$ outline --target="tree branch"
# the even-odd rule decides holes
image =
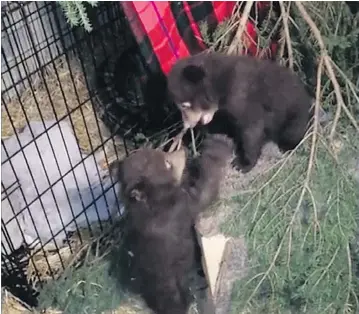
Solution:
[[[245,6],[243,12],[240,17],[240,22],[235,36],[231,44],[228,49],[228,54],[231,54],[236,51],[241,51],[243,46],[242,39],[243,33],[247,24],[248,19],[249,17],[250,11],[254,3],[254,1],[247,1]]]
[[[285,36],[285,40],[287,44],[288,56],[289,66],[292,70],[293,68],[293,51],[292,46],[289,29],[288,22],[288,13],[290,6],[290,4],[289,3],[288,12],[286,9],[283,3],[283,2],[280,1],[279,3],[281,11],[283,23],[284,32]]]
[[[337,80],[331,63],[331,59],[328,55],[323,39],[319,30],[311,18],[303,5],[301,1],[295,2],[295,3],[303,18],[309,26],[318,43],[321,50],[321,54],[327,71],[326,71],[333,85],[337,101],[337,108],[336,110],[332,128],[329,137],[330,142],[332,142],[341,112],[342,107],[346,105],[345,104],[340,90],[340,86]]]

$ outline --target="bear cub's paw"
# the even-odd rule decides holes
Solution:
[[[245,174],[249,172],[254,168],[255,164],[255,163],[247,161],[245,161],[243,162],[241,158],[237,156],[236,156],[231,163],[231,166],[237,171],[241,171],[241,173]]]
[[[233,157],[234,147],[234,141],[225,135],[219,134],[209,134],[211,135],[207,135],[207,136],[203,142],[203,154],[208,154],[215,158],[220,158],[220,159]]]

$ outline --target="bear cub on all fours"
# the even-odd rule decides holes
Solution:
[[[283,152],[294,149],[304,137],[310,117],[311,99],[300,79],[288,69],[281,66],[270,60],[262,60],[248,56],[238,56],[204,52],[178,61],[171,70],[168,76],[168,89],[169,95],[181,111],[185,128],[192,128],[199,124],[217,128],[220,123],[220,129],[233,138],[236,144],[237,156],[235,160],[235,165],[244,172],[250,171],[256,164],[264,144],[268,140],[274,141]]]
[[[136,275],[137,288],[149,307],[157,314],[183,314],[187,313],[191,300],[188,277],[195,261],[195,243],[193,233],[194,223],[199,213],[206,208],[217,198],[221,181],[225,174],[224,170],[233,155],[233,142],[228,138],[221,135],[209,135],[203,143],[203,148],[200,156],[192,160],[188,160],[186,152],[183,148],[177,151],[170,153],[148,148],[137,151],[118,163],[118,178],[121,185],[121,198],[124,203],[128,217],[127,224],[128,230],[126,238],[130,240],[126,246],[132,253],[133,270]]]

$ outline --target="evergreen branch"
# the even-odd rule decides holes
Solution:
[[[334,136],[338,122],[341,115],[341,111],[345,104],[342,96],[340,87],[338,82],[335,76],[333,68],[331,64],[331,59],[328,55],[323,39],[320,32],[318,28],[307,12],[301,1],[295,2],[295,3],[295,4],[301,13],[303,18],[307,23],[311,29],[320,47],[328,75],[332,82],[336,96],[337,102],[337,108],[336,110],[332,128],[329,137],[330,142],[334,141],[333,140]]]
[[[219,31],[216,33],[217,37],[215,35],[214,41],[210,48],[210,49],[214,50],[219,44],[220,49],[225,47],[224,46],[226,45],[226,41],[227,37],[232,31],[239,23],[238,21],[234,21],[232,24],[230,20],[228,23],[228,27],[223,27],[224,26],[222,22],[219,26],[218,24],[218,29],[222,29],[222,27],[225,29],[221,31],[221,33]]]
[[[349,243],[347,243],[346,250],[347,254],[348,268],[349,272],[348,273],[349,280],[348,281],[348,292],[346,300],[346,304],[348,304],[350,299],[350,297],[351,291],[353,295],[356,303],[356,307],[358,308],[359,306],[359,302],[358,297],[357,297],[355,292],[353,293],[350,288],[350,286],[352,282],[352,273],[353,272],[349,271],[353,269],[351,255]]]
[[[250,301],[258,291],[258,290],[274,267],[288,233],[290,232],[300,209],[302,203],[304,199],[305,194],[309,187],[310,178],[312,173],[314,163],[316,151],[317,136],[318,132],[320,102],[321,74],[323,61],[322,63],[322,59],[319,64],[317,83],[317,92],[315,106],[315,111],[312,136],[312,142],[310,151],[310,155],[305,180],[302,187],[302,190],[290,221],[286,228],[284,233],[272,260],[272,261],[267,270],[261,279],[253,290],[250,296],[247,300],[246,305],[248,304],[248,301]]]
[[[78,18],[76,10],[76,6],[74,2],[72,1],[60,1],[58,2],[62,9],[66,17],[68,23],[73,26],[77,26],[79,22],[79,18]]]
[[[246,196],[236,196],[240,209],[233,212],[233,217],[221,226],[233,235],[242,235],[245,229],[248,253],[251,260],[247,275],[235,283],[232,302],[236,313],[284,313],[293,311],[313,313],[334,312],[354,312],[359,301],[355,291],[359,284],[355,272],[356,258],[350,247],[357,224],[353,215],[355,196],[357,192],[353,192],[354,182],[348,173],[347,161],[352,158],[347,149],[357,150],[359,139],[352,136],[354,130],[359,131],[355,115],[359,110],[359,90],[355,84],[358,79],[359,63],[357,21],[348,11],[344,3],[324,3],[315,2],[302,5],[317,28],[321,38],[316,35],[298,7],[279,4],[282,13],[276,21],[281,20],[281,34],[279,50],[282,54],[280,59],[286,59],[290,68],[289,55],[293,55],[293,67],[310,89],[315,91],[314,123],[299,146],[269,170],[270,176],[261,174],[252,182],[251,187],[255,184],[254,191]],[[319,126],[319,110],[322,106],[340,117],[328,128]],[[258,39],[270,42],[274,23],[265,23],[255,25]],[[341,123],[341,117],[349,118],[350,124]],[[341,97],[342,102],[339,114],[337,104]],[[307,150],[309,144],[309,157],[300,153]],[[292,53],[285,43],[290,40]],[[287,19],[288,33],[283,25]],[[333,140],[334,133],[341,140]],[[344,146],[343,140],[353,147]],[[230,25],[240,21],[237,17]],[[328,142],[327,131],[332,135]],[[340,132],[347,129],[349,134]]]
[[[66,17],[67,21],[71,26],[71,27],[75,27],[79,25],[80,24],[84,26],[84,27],[87,32],[91,32],[92,30],[92,26],[87,15],[85,5],[84,7],[84,2],[85,2],[89,4],[93,7],[97,7],[97,1],[57,1],[62,9]]]
[[[358,104],[359,104],[359,97],[355,90],[359,89],[351,82],[346,74],[331,60],[332,65],[333,65],[336,69],[342,76],[346,81],[350,89]],[[353,126],[354,126],[358,133],[359,133],[359,127],[357,122],[346,106],[343,107],[343,108],[347,116],[350,120]]]
[[[280,0],[279,4],[280,6],[283,23],[283,26],[285,35],[285,39],[287,46],[288,53],[289,65],[290,69],[293,69],[293,52],[291,40],[289,31],[288,20],[288,13],[290,9],[290,4],[289,2],[288,9],[287,11],[284,5]]]
[[[85,30],[89,32],[92,31],[92,26],[87,16],[87,14],[84,5],[80,2],[76,2],[76,5],[79,16],[79,19],[82,25],[84,26]]]
[[[235,36],[228,50],[228,54],[232,54],[236,51],[241,51],[243,46],[242,38],[244,30],[245,30],[251,9],[254,3],[254,1],[247,1],[240,19],[239,25]]]

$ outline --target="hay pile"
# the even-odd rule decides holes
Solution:
[[[43,82],[33,82],[34,91],[29,87],[23,92],[19,99],[14,98],[7,103],[2,105],[2,138],[8,137],[19,131],[27,125],[27,121],[36,121],[65,118],[73,128],[80,147],[84,152],[89,153],[95,148],[102,144],[108,137],[107,131],[102,121],[97,118],[91,103],[90,98],[83,73],[76,63],[72,62],[70,71],[68,63],[64,60],[60,59],[54,64],[56,71],[50,65],[46,69],[46,74]],[[11,126],[13,122],[15,129]]]
[[[24,303],[19,299],[17,298],[4,288],[1,289],[2,301],[1,303],[2,313],[7,314],[28,314],[32,313],[32,309],[30,308]]]
[[[69,243],[58,250],[47,250],[45,246],[42,250],[36,249],[30,251],[28,255],[28,265],[25,271],[28,281],[32,283],[35,288],[38,282],[47,282],[60,277],[67,268],[71,267],[75,267],[75,268],[81,264],[81,260],[88,249],[92,241],[88,229],[81,229],[79,234],[75,234],[70,238]]]

